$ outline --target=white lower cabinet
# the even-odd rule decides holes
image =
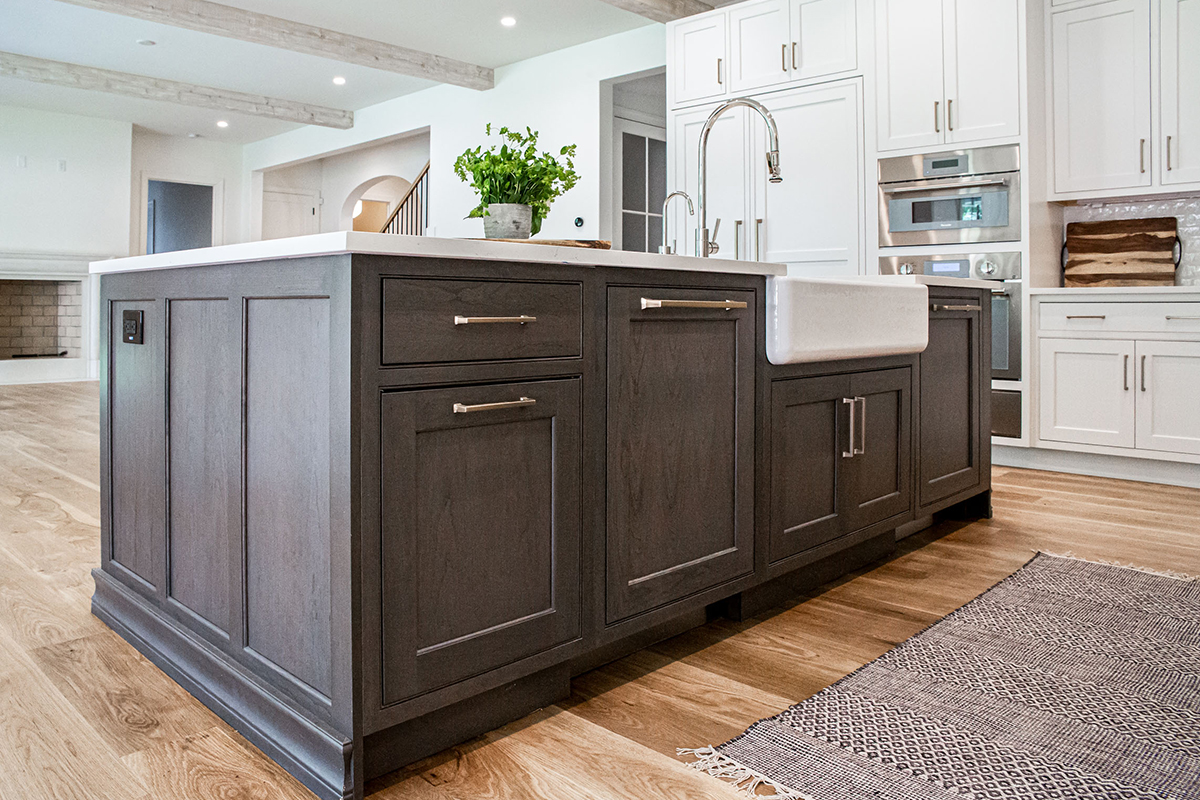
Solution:
[[[1200,342],[1139,341],[1136,345],[1138,368],[1138,393],[1136,423],[1136,446],[1141,449],[1194,454],[1200,455]]]
[[[1049,339],[1044,337],[1040,342],[1040,437],[1046,440],[1128,448],[1135,447],[1134,342],[1125,340]]]

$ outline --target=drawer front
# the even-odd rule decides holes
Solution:
[[[1200,333],[1200,303],[1174,303],[1166,302],[1144,303],[1107,303],[1086,302],[1082,303],[1041,303],[1039,330],[1056,332],[1133,332],[1156,333]]]
[[[582,286],[577,283],[541,283],[505,281],[384,278],[382,292],[382,360],[384,365],[398,365],[580,357],[582,353]]]

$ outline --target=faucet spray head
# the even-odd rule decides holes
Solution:
[[[779,150],[772,150],[767,152],[767,162],[769,174],[769,183],[781,183],[783,179],[780,173],[779,162]]]

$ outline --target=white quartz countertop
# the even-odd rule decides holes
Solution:
[[[913,274],[909,275],[887,275],[862,276],[859,280],[867,280],[904,285],[914,285],[984,289],[994,288],[997,282],[988,280],[934,275]]]
[[[786,266],[779,264],[690,257],[481,240],[440,238],[359,232],[333,232],[320,234],[92,262],[90,273],[103,274],[273,260],[348,253],[476,260],[675,270],[772,276],[786,274]]]
[[[1146,300],[1157,295],[1179,301],[1200,301],[1200,285],[1194,286],[1145,286],[1123,287],[1074,287],[1032,288],[1027,291],[1032,296],[1039,296],[1047,299],[1078,300],[1093,299],[1106,302],[1123,299],[1132,300]]]

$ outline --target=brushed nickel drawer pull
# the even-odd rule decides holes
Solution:
[[[842,455],[843,458],[853,458],[857,451],[855,446],[856,434],[856,416],[855,412],[856,406],[856,398],[842,398],[843,405],[850,405],[849,416],[849,423],[848,450],[843,450]]]
[[[456,316],[454,318],[454,325],[480,324],[491,323],[507,323],[524,324],[538,321],[537,317],[525,315],[516,316],[476,317]]]
[[[1146,364],[1147,356],[1143,355],[1141,358],[1141,392],[1147,392],[1146,381]]]
[[[933,304],[932,309],[935,312],[943,311],[954,312],[969,312],[982,311],[981,306],[977,305],[953,305]]]
[[[1166,138],[1166,167],[1168,171],[1172,170],[1171,152],[1172,136],[1168,135]]]
[[[726,300],[720,301],[656,299],[641,298],[641,306],[642,310],[660,308],[720,309],[724,310],[743,309],[748,307],[747,302]]]
[[[537,401],[535,399],[522,396],[520,400],[469,405],[458,403],[453,403],[453,413],[468,413],[525,407],[535,405]]]
[[[1100,314],[1102,315],[1067,315],[1066,320],[1087,319],[1094,319],[1101,320],[1106,319],[1106,315]]]
[[[939,115],[940,101],[935,100],[934,105],[934,110],[935,132],[939,133],[941,132]]]
[[[1168,315],[1164,318],[1169,321],[1173,320],[1180,321],[1191,320],[1193,321],[1200,320],[1200,316],[1186,316]]]
[[[953,99],[947,99],[947,109],[946,118],[948,131],[953,131]]]
[[[853,449],[854,455],[865,455],[866,449],[867,426],[866,421],[866,397],[856,396],[853,401],[858,405],[861,417],[858,432],[859,436],[860,446]]]
[[[1123,385],[1124,391],[1129,391],[1129,377],[1128,372],[1130,356],[1126,354],[1124,355],[1123,370]]]
[[[1145,147],[1146,141],[1144,138],[1140,140],[1139,151],[1139,161],[1140,173],[1144,174],[1146,172],[1145,161]]]
[[[784,43],[782,46],[781,61],[782,70],[787,73],[788,69],[788,44]]]

